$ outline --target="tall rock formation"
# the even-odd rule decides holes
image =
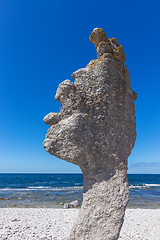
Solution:
[[[75,81],[66,80],[59,85],[55,98],[61,103],[62,107],[60,113],[50,113],[44,118],[44,122],[50,126],[43,144],[44,148],[51,154],[59,158],[78,165],[82,170],[84,177],[84,189],[82,206],[79,215],[70,235],[70,240],[117,240],[124,218],[125,209],[129,199],[129,192],[127,174],[127,160],[135,143],[136,135],[136,130],[135,107],[136,93],[131,89],[130,82],[130,76],[125,64],[125,54],[123,48],[118,42],[116,38],[108,39],[104,31],[99,28],[95,28],[91,34],[90,40],[96,47],[98,59],[92,61],[84,68],[82,68],[71,74]]]

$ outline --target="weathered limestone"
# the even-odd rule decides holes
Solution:
[[[51,125],[48,131],[43,144],[45,149],[51,154],[59,158],[78,165],[81,169],[84,175],[84,186],[83,203],[77,220],[70,235],[70,240],[89,240],[93,239],[100,240],[117,240],[123,221],[126,206],[129,199],[129,194],[127,174],[127,160],[135,143],[136,133],[135,104],[136,96],[130,85],[130,76],[124,62],[125,58],[123,47],[118,43],[116,38],[108,39],[102,28],[95,28],[90,37],[91,42],[95,44],[98,56],[98,60],[93,60],[85,67],[74,72],[72,76],[75,80],[74,85],[71,81],[66,80],[59,85],[55,98],[61,103],[62,108],[59,114],[51,113],[44,118],[44,122]]]

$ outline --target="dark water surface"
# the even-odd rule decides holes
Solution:
[[[77,199],[80,203],[82,202],[83,182],[83,174],[0,174],[0,207],[61,207],[58,203],[63,203],[70,202]],[[128,207],[151,208],[160,208],[160,174],[128,174],[130,193],[130,199]]]

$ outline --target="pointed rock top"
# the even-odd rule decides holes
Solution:
[[[101,42],[107,42],[109,41],[103,29],[99,28],[94,28],[94,29],[91,34],[89,38],[91,42],[97,46],[99,46],[97,45]]]

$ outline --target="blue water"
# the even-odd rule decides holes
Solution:
[[[83,182],[83,174],[0,174],[0,207],[61,207],[60,203],[64,203],[72,201],[77,199],[80,203],[82,202]],[[130,195],[130,199],[128,207],[151,208],[160,208],[160,174],[155,175],[149,174],[129,174],[128,177],[129,181]]]

